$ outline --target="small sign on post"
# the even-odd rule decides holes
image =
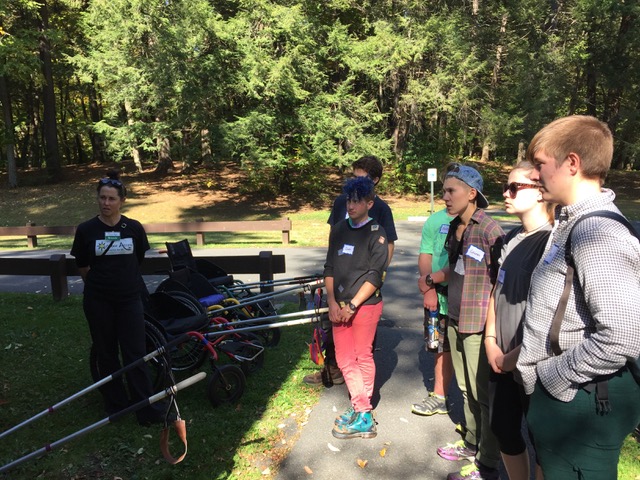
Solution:
[[[434,212],[434,184],[437,180],[437,169],[435,168],[429,168],[427,172],[427,178],[430,183],[430,192],[431,206],[430,211],[432,215]]]

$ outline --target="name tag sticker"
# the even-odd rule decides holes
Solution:
[[[354,251],[354,246],[352,245],[345,244],[342,249],[343,254],[352,255],[353,255]]]
[[[114,231],[110,232],[105,232],[105,240],[110,241],[115,240],[119,240],[121,236],[119,231]]]
[[[484,258],[485,254],[483,250],[473,245],[470,245],[466,253],[466,255],[475,260],[479,262],[481,262]]]
[[[375,224],[376,225],[371,225],[371,231],[378,231],[379,227],[379,225]]]
[[[497,280],[500,284],[504,284],[505,276],[506,272],[501,267],[498,272],[498,275]]]
[[[556,255],[559,249],[558,245],[556,244],[552,244],[549,251],[545,257],[543,261],[546,265],[552,262]]]
[[[465,273],[464,262],[462,257],[458,257],[455,268],[454,269],[455,272],[460,275],[464,275]]]
[[[450,225],[448,224],[443,224],[440,226],[439,233],[440,234],[444,234],[444,235],[448,234]]]
[[[95,245],[95,252],[96,256],[130,255],[134,253],[134,243],[132,238],[123,238],[125,239],[109,240],[96,240]]]

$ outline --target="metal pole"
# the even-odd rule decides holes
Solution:
[[[430,183],[430,213],[433,214],[434,212],[434,183],[432,180]]]

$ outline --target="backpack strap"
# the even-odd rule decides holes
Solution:
[[[622,215],[612,211],[606,210],[598,210],[586,214],[577,219],[570,231],[565,246],[565,260],[567,264],[567,270],[563,292],[561,296],[555,313],[550,332],[550,343],[552,351],[556,355],[560,355],[562,351],[559,345],[559,336],[561,327],[573,282],[575,267],[572,251],[572,234],[577,225],[582,221],[590,217],[605,217],[619,222],[626,226],[632,235],[640,240],[640,237],[629,221]]]
[[[640,240],[640,237],[635,229],[625,217],[615,212],[607,210],[601,210],[588,213],[579,218],[572,227],[569,233],[565,246],[565,260],[567,264],[567,270],[563,292],[554,316],[550,332],[550,342],[552,351],[556,355],[560,355],[562,351],[559,345],[559,338],[560,330],[566,307],[572,286],[575,270],[575,265],[572,253],[572,247],[571,243],[573,230],[582,221],[588,218],[597,216],[612,219],[621,223],[627,227],[631,234]],[[597,411],[601,414],[607,413],[612,409],[609,402],[608,377],[599,377],[595,379],[594,384],[588,385],[587,388],[595,388],[596,393]],[[640,385],[640,378],[638,378],[638,369],[640,369],[640,358],[634,362],[628,362],[629,368],[636,380]]]

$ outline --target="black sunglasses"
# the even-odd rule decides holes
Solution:
[[[526,183],[512,182],[511,183],[503,185],[503,193],[508,191],[511,199],[515,199],[519,190],[526,189],[537,189],[541,186],[537,184]]]

